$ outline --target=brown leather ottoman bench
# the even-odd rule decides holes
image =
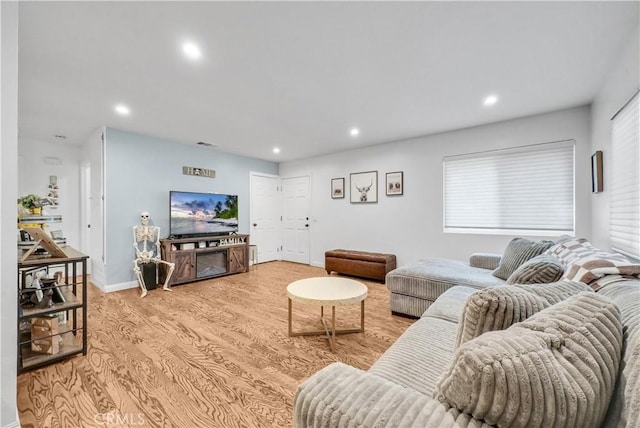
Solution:
[[[332,272],[378,280],[384,282],[387,273],[396,268],[396,256],[392,254],[387,254],[359,251],[338,249],[325,252],[325,268],[328,274]]]

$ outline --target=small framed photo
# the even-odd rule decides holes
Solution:
[[[403,172],[391,172],[386,174],[386,196],[396,196],[403,195]]]
[[[351,173],[350,176],[350,203],[378,203],[378,171],[367,171],[369,172]]]
[[[54,230],[50,231],[51,238],[55,240],[62,239],[64,238],[64,234],[63,234],[62,230]]]
[[[331,181],[331,195],[332,199],[340,199],[345,197],[344,192],[345,183],[345,179],[343,178],[333,178]]]

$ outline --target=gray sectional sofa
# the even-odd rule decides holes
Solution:
[[[583,267],[577,274],[546,284],[490,284],[456,285],[453,280],[439,296],[434,296],[419,319],[366,371],[341,363],[333,363],[310,377],[299,386],[294,399],[294,427],[463,427],[516,426],[640,427],[640,281],[638,277],[640,266],[614,261],[615,268],[602,268],[602,262],[592,256],[600,250],[589,247],[589,255],[580,251],[586,244],[580,241],[578,248],[570,245],[555,250],[567,273],[575,263]],[[599,280],[588,284],[580,280],[586,278],[584,266]],[[461,270],[466,275],[478,268],[470,266]]]

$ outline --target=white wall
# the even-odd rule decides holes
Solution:
[[[1,56],[0,79],[2,89],[0,108],[0,191],[2,196],[0,202],[0,348],[3,352],[0,364],[0,427],[18,427],[16,400],[16,381],[17,357],[16,353],[17,333],[16,329],[17,307],[17,282],[16,269],[17,255],[16,236],[17,158],[18,106],[17,96],[18,78],[18,2],[0,2],[0,34]]]
[[[576,140],[576,235],[588,236],[591,230],[590,221],[590,110],[588,105],[551,113],[403,141],[395,142],[308,159],[281,163],[280,174],[283,178],[304,175],[312,175],[312,219],[310,231],[311,251],[311,264],[324,266],[324,250],[342,248],[395,253],[400,265],[427,257],[441,257],[466,260],[472,252],[501,252],[513,236],[454,234],[443,234],[442,217],[442,157],[450,155],[568,139]],[[345,198],[332,200],[330,196],[330,179],[345,176],[347,189],[349,185],[349,173],[378,170],[379,200],[378,204],[350,204],[348,190]],[[384,191],[385,172],[404,171],[404,196],[386,197]]]
[[[53,175],[57,176],[59,203],[58,207],[48,206],[43,207],[47,214],[62,215],[62,223],[55,223],[47,225],[47,230],[62,230],[67,240],[67,244],[75,248],[80,248],[79,198],[80,192],[80,159],[81,149],[77,146],[61,143],[44,142],[26,138],[19,138],[18,151],[20,158],[20,167],[18,185],[18,196],[32,193],[44,197],[48,195],[49,177]],[[46,157],[58,158],[62,162],[58,165],[50,165],[45,162]]]
[[[612,66],[609,74],[596,96],[592,105],[592,153],[598,150],[603,150],[603,181],[604,191],[591,196],[592,218],[592,237],[594,245],[604,249],[610,249],[609,230],[609,198],[608,183],[610,183],[611,166],[610,162],[611,144],[611,118],[635,93],[640,87],[640,33],[637,26],[630,36],[628,41],[621,51],[617,61]],[[637,162],[640,166],[640,158]]]

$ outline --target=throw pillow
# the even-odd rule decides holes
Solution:
[[[564,271],[561,261],[555,257],[550,255],[542,254],[527,261],[517,268],[507,279],[507,284],[528,284],[549,283],[554,282],[560,279]]]
[[[508,245],[501,259],[500,264],[492,273],[496,277],[506,280],[520,265],[534,257],[541,254],[555,244],[551,241],[542,241],[536,242],[521,238],[514,238]]]
[[[561,281],[555,283],[531,285],[518,285],[490,287],[476,292],[467,298],[458,326],[456,346],[477,337],[486,332],[506,329],[514,324],[525,320],[539,311],[578,293],[592,290],[587,286],[581,283],[566,281]]]
[[[640,276],[640,264],[632,262],[621,254],[605,252],[594,247],[591,253],[584,255],[573,260],[571,264],[566,267],[565,278],[591,285],[596,292],[603,285],[598,280],[608,275]]]
[[[622,327],[619,308],[607,297],[591,292],[585,292],[569,298],[534,315],[528,320],[501,331],[490,332],[464,344],[456,351],[452,365],[439,381],[435,396],[438,400],[491,425],[514,427],[598,427],[604,419],[613,392],[620,363],[622,344]]]
[[[584,238],[579,238],[575,239],[561,240],[550,248],[546,250],[544,254],[554,256],[558,258],[562,262],[565,267],[579,257],[591,253],[594,248],[588,240]]]

